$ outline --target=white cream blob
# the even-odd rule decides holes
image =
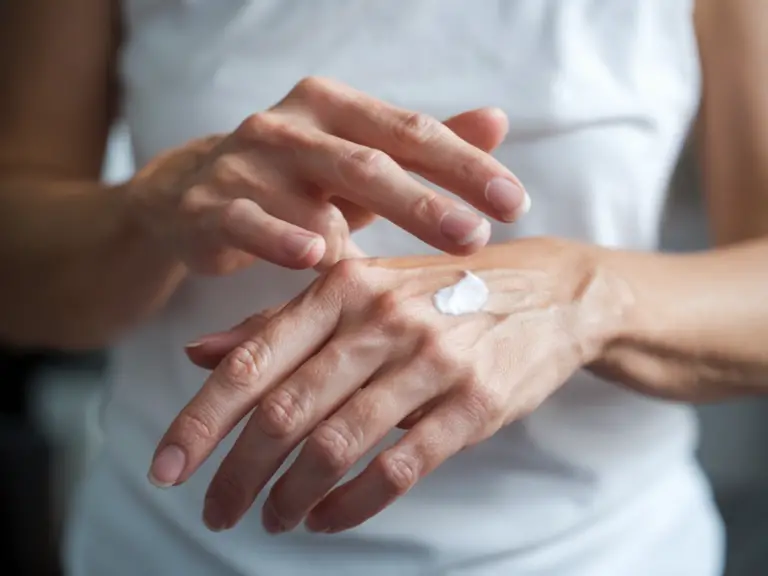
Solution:
[[[481,311],[487,302],[489,295],[489,289],[483,280],[469,271],[465,271],[462,279],[455,284],[438,290],[433,296],[433,303],[437,310],[443,314],[455,316],[474,313]]]

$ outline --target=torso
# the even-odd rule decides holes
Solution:
[[[331,76],[395,104],[443,117],[485,104],[502,107],[510,118],[510,135],[495,154],[522,179],[533,198],[533,210],[517,225],[494,224],[493,242],[531,235],[559,235],[616,247],[656,249],[667,182],[698,102],[698,61],[692,23],[692,0],[395,0],[373,3],[338,0],[126,0],[129,33],[123,56],[126,115],[139,165],[162,150],[201,135],[231,130],[247,115],[273,104],[305,75]],[[161,492],[149,485],[144,476],[155,444],[172,418],[203,382],[205,374],[188,363],[182,345],[203,333],[227,327],[251,313],[286,300],[306,286],[314,273],[287,271],[263,263],[232,277],[188,281],[160,315],[115,350],[113,391],[105,413],[107,447],[83,493],[70,544],[70,563],[75,576],[171,573],[247,576],[281,574],[405,574],[712,575],[717,574],[719,531],[706,488],[694,463],[695,421],[687,408],[645,399],[581,372],[530,418],[506,428],[489,441],[456,456],[385,512],[348,534],[325,537],[299,532],[273,539],[262,532],[257,506],[234,531],[212,535],[200,523],[204,490],[228,443],[183,487]],[[356,234],[356,242],[371,256],[430,252],[426,246],[383,220]],[[713,550],[709,557],[695,550],[700,544]],[[110,499],[111,515],[105,514],[103,499]],[[668,541],[683,532],[689,540]]]

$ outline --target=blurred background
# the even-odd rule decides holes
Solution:
[[[103,372],[108,358],[107,352],[79,355],[65,355],[49,352],[22,352],[0,349],[0,523],[7,537],[0,540],[0,574],[45,576],[59,574],[58,553],[62,522],[76,486],[100,444],[97,416],[99,403],[104,390]],[[722,512],[729,529],[728,576],[756,576],[768,573],[768,453],[764,445],[768,436],[768,400],[750,400],[700,408],[702,431],[700,457],[715,486]],[[707,246],[707,237],[693,155],[686,149],[673,179],[664,233],[664,249],[671,251],[695,250]],[[127,135],[122,127],[117,127],[113,136],[104,175],[106,180],[119,181],[132,174],[132,166]]]

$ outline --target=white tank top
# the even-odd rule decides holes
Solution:
[[[226,442],[187,485],[163,491],[148,485],[145,475],[155,445],[174,416],[201,385],[207,373],[193,367],[183,353],[184,344],[199,335],[235,324],[247,315],[286,300],[311,282],[315,273],[283,270],[263,263],[233,277],[188,280],[163,312],[116,347],[112,367],[112,393],[104,415],[106,446],[82,492],[71,527],[67,555],[73,576],[184,574],[188,576],[460,574],[464,575],[653,576],[713,576],[719,572],[721,535],[708,490],[694,461],[696,422],[688,408],[645,398],[580,372],[529,418],[505,428],[489,441],[455,456],[391,507],[354,531],[332,536],[311,535],[301,530],[278,537],[267,536],[259,524],[261,499],[235,530],[215,535],[200,522],[204,493],[215,467],[232,442]],[[667,183],[699,99],[699,71],[690,0],[392,0],[376,2],[342,0],[123,0],[129,30],[122,55],[125,111],[138,165],[165,149],[202,135],[232,130],[245,117],[276,102],[301,78],[312,74],[333,77],[390,102],[442,118],[477,106],[498,105],[509,115],[511,131],[495,155],[521,178],[533,198],[533,209],[519,224],[493,224],[494,243],[531,235],[558,235],[614,247],[656,249]],[[387,222],[380,221],[355,235],[359,245],[371,256],[430,252],[429,248]]]

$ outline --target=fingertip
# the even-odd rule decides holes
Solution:
[[[456,255],[466,255],[474,253],[489,243],[491,232],[491,226],[488,220],[473,213],[462,208],[456,212],[448,213],[441,223],[441,230],[444,236],[451,241],[451,246],[447,251]]]
[[[164,447],[154,457],[147,475],[149,481],[155,486],[161,488],[167,488],[176,485],[180,480],[187,462],[186,452],[181,447],[172,444]]]
[[[519,182],[510,178],[504,177],[494,177],[487,183],[484,194],[486,200],[497,216],[501,221],[508,222],[513,222],[526,213],[530,206],[530,198],[527,192]]]
[[[308,269],[317,266],[325,254],[326,250],[326,244],[324,238],[318,235],[313,235],[309,241],[305,240],[303,245],[297,249],[295,244],[291,246],[290,241],[286,244],[288,260],[283,264],[287,267],[298,270]]]
[[[486,114],[494,120],[497,124],[498,129],[505,134],[508,132],[509,126],[509,120],[507,115],[501,108],[497,107],[488,107],[484,109]]]
[[[201,344],[200,346],[191,348],[185,348],[185,352],[189,360],[195,365],[200,368],[208,370],[213,370],[220,363],[224,356],[223,354],[217,353],[212,353],[204,348]]]

